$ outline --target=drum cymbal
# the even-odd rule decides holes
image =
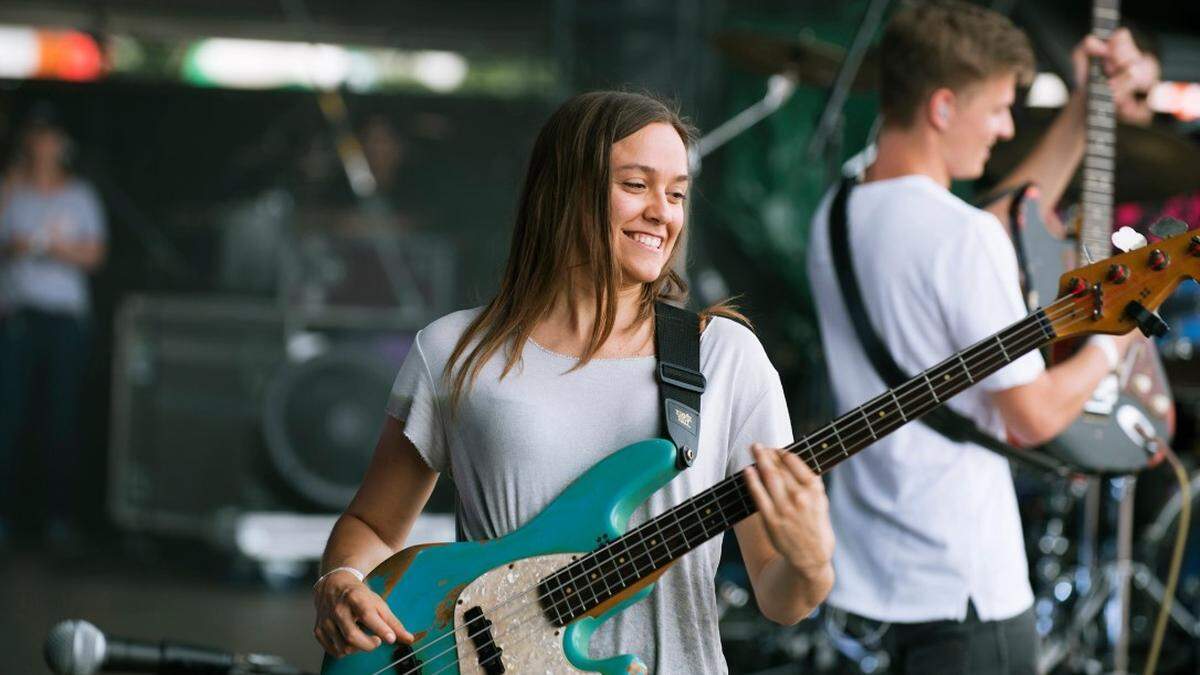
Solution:
[[[713,43],[720,52],[745,69],[764,75],[784,74],[793,76],[799,84],[825,87],[832,84],[845,55],[845,50],[839,46],[811,38],[790,40],[748,31],[724,31],[713,37]],[[878,82],[878,61],[874,49],[866,55],[852,88],[861,91],[875,89]]]
[[[1117,167],[1114,186],[1116,203],[1162,201],[1171,197],[1200,190],[1200,148],[1183,137],[1162,129],[1119,124],[1117,131]],[[1058,109],[1013,109],[1017,134],[1012,140],[999,143],[994,147],[984,173],[985,182],[998,182],[1029,154],[1057,114]],[[1063,198],[1072,201],[1079,195],[1082,171],[1077,171]]]

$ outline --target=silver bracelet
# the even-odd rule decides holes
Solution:
[[[313,587],[315,589],[327,578],[332,575],[339,572],[347,572],[353,575],[359,582],[363,582],[365,578],[365,574],[356,568],[348,566],[339,566],[321,575],[314,584]]]

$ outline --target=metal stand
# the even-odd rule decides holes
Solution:
[[[1080,539],[1079,564],[1072,574],[1078,597],[1062,636],[1044,643],[1038,665],[1039,672],[1047,673],[1066,661],[1075,672],[1106,672],[1103,655],[1106,647],[1111,646],[1112,655],[1111,674],[1126,675],[1129,671],[1130,602],[1133,588],[1143,591],[1159,608],[1165,599],[1163,585],[1151,568],[1132,559],[1133,517],[1136,476],[1125,476],[1110,479],[1090,478],[1084,505],[1084,522]],[[1106,491],[1117,504],[1117,522],[1113,559],[1100,564],[1099,525],[1103,495]],[[1169,614],[1174,623],[1193,638],[1200,638],[1200,620],[1175,602]],[[1097,629],[1096,620],[1103,617],[1103,634]]]
[[[694,144],[689,159],[690,169],[693,174],[699,174],[700,160],[775,112],[790,99],[795,90],[796,82],[791,78],[781,73],[768,78],[766,95],[758,101],[703,136]]]

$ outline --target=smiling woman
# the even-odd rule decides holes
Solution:
[[[452,403],[456,403],[465,385],[476,376],[479,367],[511,340],[518,345],[531,338],[556,352],[578,355],[582,366],[594,357],[625,356],[652,353],[651,313],[655,301],[683,301],[688,289],[674,268],[685,221],[684,201],[687,185],[687,150],[695,131],[665,103],[647,96],[621,92],[592,92],[569,99],[552,115],[535,142],[514,229],[509,258],[498,294],[469,325],[449,359],[454,369]],[[509,350],[505,356],[505,376],[520,361],[520,350]],[[618,305],[633,311],[630,316],[617,317]]]
[[[652,123],[614,144],[612,151],[613,176],[612,183],[612,221],[622,285],[627,286],[654,282],[661,274],[662,268],[671,253],[683,227],[688,180],[687,169],[687,151],[679,134],[672,126],[664,123]]]
[[[749,448],[756,441],[780,448],[793,438],[779,378],[752,332],[712,307],[699,339],[699,367],[706,380],[698,456],[692,466],[675,477],[673,445],[660,491],[645,483],[649,463],[626,460],[621,447],[662,434],[654,339],[656,302],[685,302],[686,286],[676,267],[686,229],[687,151],[692,131],[672,109],[652,97],[622,92],[593,92],[567,100],[542,128],[532,152],[500,291],[486,306],[443,316],[420,332],[393,385],[387,419],[364,483],[330,536],[316,590],[316,637],[332,656],[372,653],[332,662],[330,673],[375,672],[354,664],[437,659],[449,650],[424,615],[421,602],[379,582],[398,564],[411,571],[433,564],[412,549],[397,554],[440,473],[452,475],[459,494],[458,530],[468,541],[497,540],[487,551],[508,551],[531,521],[550,522],[573,493],[592,499],[578,516],[534,537],[543,551],[574,552],[558,536],[581,533],[587,549],[595,533],[584,520],[602,518],[615,495],[641,495],[619,510],[636,523],[684,502],[757,460],[759,468],[746,477],[756,507],[779,518],[748,517],[734,527],[764,615],[791,624],[810,612],[830,589],[832,540],[822,483],[798,461],[786,463],[775,451]],[[717,633],[714,579],[720,548],[720,534],[671,564],[648,599],[579,624],[573,618],[565,631],[543,625],[546,643],[512,637],[534,629],[501,611],[486,618],[493,638],[459,646],[470,663],[501,659],[510,672],[578,670],[640,672],[631,656],[593,663],[587,650],[600,654],[636,652],[657,672],[727,672]],[[491,583],[487,573],[453,592],[449,608]],[[533,662],[520,655],[527,642],[539,645]],[[520,545],[520,569],[538,555]],[[472,550],[471,565],[493,567]],[[411,644],[389,652],[383,641]],[[509,563],[496,578],[515,575]],[[379,566],[364,582],[361,572]]]

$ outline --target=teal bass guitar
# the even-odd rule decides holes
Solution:
[[[635,655],[619,655],[601,660],[589,659],[589,639],[600,624],[650,593],[657,578],[678,558],[757,511],[739,473],[631,530],[626,527],[633,509],[677,475],[675,448],[668,440],[654,439],[624,447],[593,466],[525,526],[501,538],[489,541],[419,546],[403,550],[380,564],[365,580],[416,638],[412,645],[387,645],[341,658],[325,657],[322,675],[409,675],[594,672],[609,675],[647,672]],[[1134,251],[1063,276],[1058,300],[842,416],[786,448],[820,474],[1029,351],[1058,339],[1093,333],[1121,334],[1139,325],[1145,332],[1165,328],[1152,312],[1180,282],[1200,271],[1200,237],[1181,235],[1160,243],[1156,251],[1177,262],[1154,270],[1144,252]],[[1131,272],[1118,283],[1106,279],[1112,264],[1125,265]]]

